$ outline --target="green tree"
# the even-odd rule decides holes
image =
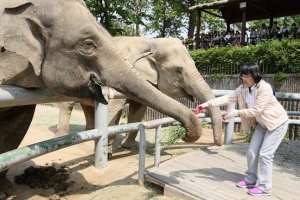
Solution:
[[[143,18],[147,17],[146,11],[148,8],[148,0],[84,0],[87,6],[90,11],[95,17],[99,23],[100,23],[109,31],[111,35],[135,35],[139,36],[140,32],[139,28],[140,24],[143,24]]]
[[[210,10],[210,13],[202,12],[201,13],[201,27],[200,32],[204,33],[213,30],[215,31],[218,30],[220,31],[225,29],[225,25],[224,21],[220,18],[215,16],[216,15],[221,15],[218,10]],[[191,37],[195,36],[194,35],[197,22],[197,11],[189,11],[188,8],[185,12],[189,19],[187,26],[187,31],[188,29],[187,35]],[[217,0],[196,0],[198,1],[193,0],[189,0],[188,3],[188,7],[191,7],[195,5],[214,2]]]
[[[154,7],[148,12],[151,12],[151,16],[146,24],[145,32],[157,33],[158,37],[179,37],[185,34],[193,38],[195,33],[196,22],[197,13],[194,11],[189,11],[189,7],[194,6],[198,4],[214,2],[216,0],[187,0],[183,1],[175,0],[150,0]],[[225,26],[224,22],[215,16],[204,12],[201,15],[202,20],[201,29],[202,32],[206,31],[211,30],[223,29]],[[211,12],[217,14],[219,14],[217,10]]]
[[[183,28],[183,22],[187,20],[185,20],[181,9],[182,1],[176,0],[175,1],[169,0],[150,0],[151,4],[153,5],[152,9],[148,11],[149,16],[146,24],[145,31],[148,32],[153,33],[157,33],[159,38],[160,37],[180,37],[181,31],[182,26]]]
[[[273,18],[275,19],[272,21],[276,21],[278,22],[278,26],[281,27],[282,27],[283,23],[287,23],[290,28],[293,22],[294,23],[298,24],[300,21],[300,15],[296,15],[294,16],[289,16],[277,18]],[[248,22],[250,26],[254,26],[258,29],[260,29],[262,24],[265,23],[268,28],[270,24],[270,19],[263,19],[261,20],[257,20]]]

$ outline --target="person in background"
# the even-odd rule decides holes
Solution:
[[[252,28],[251,26],[250,35],[250,44],[251,44],[255,45],[257,42],[258,34],[256,30],[256,28],[254,25]]]
[[[292,38],[295,39],[296,39],[297,32],[298,28],[296,25],[296,23],[293,23],[290,30]]]
[[[264,22],[261,26],[261,28],[258,34],[258,37],[261,39],[259,40],[263,42],[266,41],[268,39],[269,35],[269,31]]]
[[[290,30],[288,26],[287,27],[287,23],[285,23],[284,22],[283,27],[281,27],[280,31],[283,36],[284,37],[288,37]]]
[[[224,38],[225,41],[227,45],[231,43],[230,42],[232,41],[232,35],[230,31],[228,31]]]
[[[236,46],[240,46],[241,37],[241,33],[237,30],[234,35],[233,37],[234,39],[234,45]]]
[[[298,24],[298,28],[296,34],[296,38],[300,38],[300,21]]]
[[[280,27],[277,26],[278,23],[275,21],[273,24],[272,28],[270,30],[270,34],[271,38],[276,38],[281,39],[282,35],[280,32]]]
[[[248,193],[254,196],[267,196],[271,194],[272,184],[272,170],[274,154],[285,135],[288,127],[288,117],[287,113],[283,107],[274,96],[272,86],[262,79],[262,75],[257,64],[249,62],[242,66],[240,73],[240,77],[243,82],[235,91],[227,95],[210,100],[196,107],[196,114],[208,107],[217,107],[227,105],[233,103],[238,102],[239,110],[232,109],[227,111],[223,118],[225,120],[236,117],[241,117],[242,130],[246,135],[252,127],[255,127],[247,153],[247,167],[245,178],[237,183],[237,187],[242,188],[249,188]]]

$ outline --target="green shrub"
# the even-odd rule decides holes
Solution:
[[[282,39],[281,41],[277,40],[269,40],[265,42],[255,45],[251,45],[243,47],[228,46],[224,47],[217,48],[213,48],[206,50],[201,49],[192,51],[189,52],[191,56],[195,62],[197,68],[201,74],[218,74],[229,71],[233,70],[232,66],[237,66],[239,71],[240,66],[249,61],[256,62],[261,66],[269,66],[264,73],[275,73],[279,72],[290,73],[300,73],[300,40],[296,40]],[[206,66],[210,66],[208,72]],[[220,66],[222,67],[220,71]]]

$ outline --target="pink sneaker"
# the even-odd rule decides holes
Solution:
[[[239,181],[236,185],[237,187],[242,188],[255,187],[256,183],[248,183],[244,180]]]
[[[252,195],[253,196],[270,196],[270,193],[268,193],[264,192],[257,187],[253,188],[248,190],[248,194]]]

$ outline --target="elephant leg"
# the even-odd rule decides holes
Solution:
[[[94,106],[86,105],[82,103],[81,102],[81,106],[83,110],[85,116],[86,122],[86,130],[90,130],[95,128],[95,108]]]
[[[0,108],[0,128],[1,126],[0,133],[0,154],[18,148],[26,133],[31,123],[35,110],[36,105],[29,105],[27,106],[23,106],[13,107],[9,109],[7,108]],[[6,178],[6,174],[9,170],[4,170],[6,171],[0,172],[0,197],[6,196],[10,196],[12,193],[12,185],[10,181]]]
[[[108,125],[111,126],[117,125],[119,124],[123,109],[126,103],[126,99],[110,99],[108,104],[109,112],[108,121]],[[111,158],[113,153],[113,144],[116,138],[116,135],[111,135],[113,136],[108,136],[108,146],[107,150],[108,154],[108,158]]]
[[[147,109],[147,106],[133,101],[132,100],[129,104],[129,108],[128,123],[141,122]],[[121,147],[131,149],[138,149],[139,144],[138,143],[135,139],[138,133],[138,131],[131,131],[133,132],[126,133],[125,137],[122,142],[121,145]]]
[[[57,127],[57,131],[56,136],[61,136],[68,135],[69,133],[69,125],[71,113],[74,106],[75,102],[60,102],[59,104],[58,102],[59,112],[59,121]]]
[[[7,179],[6,174],[8,171],[9,170],[4,170],[6,171],[0,172],[0,199],[7,199],[5,198],[11,195],[13,191],[12,187],[12,183]]]

